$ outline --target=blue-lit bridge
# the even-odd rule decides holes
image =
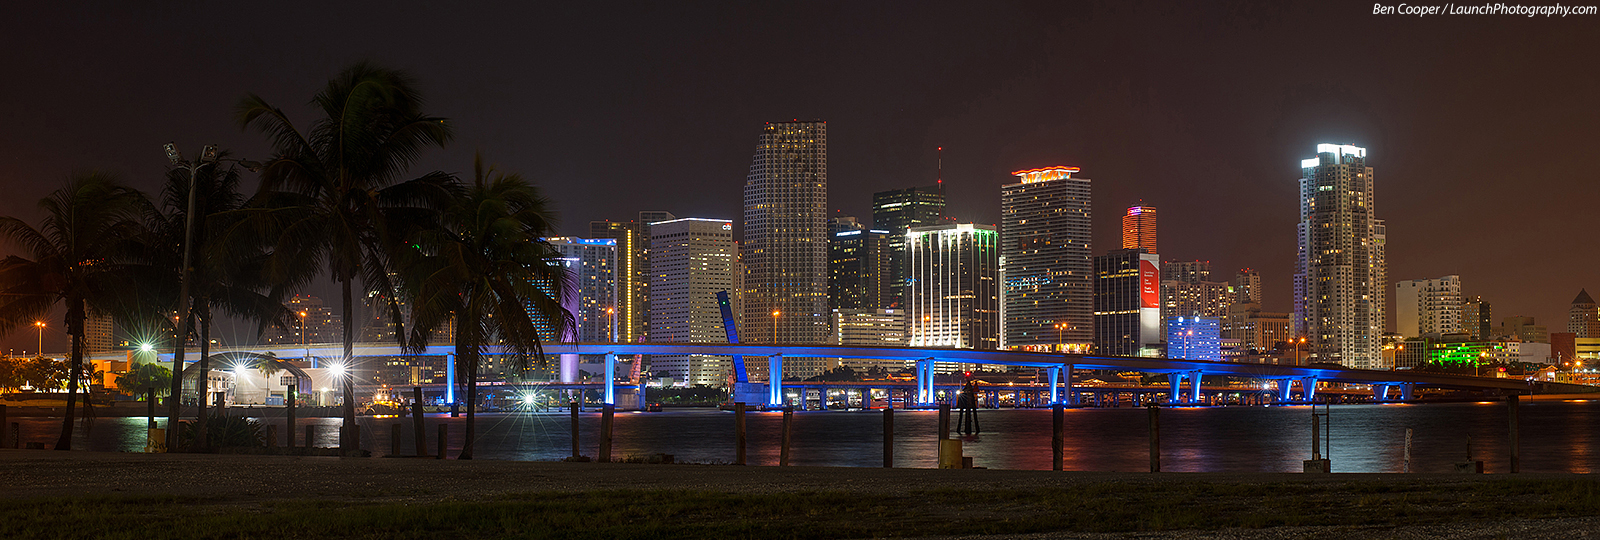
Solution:
[[[601,356],[605,372],[597,389],[603,389],[603,403],[616,403],[617,389],[637,391],[637,386],[618,387],[615,370],[618,356],[649,355],[700,355],[751,358],[765,357],[769,373],[782,373],[785,358],[829,358],[903,361],[914,367],[915,381],[911,399],[913,405],[932,405],[937,395],[934,378],[936,364],[992,365],[1037,368],[1048,373],[1048,404],[1061,403],[1075,404],[1080,388],[1071,378],[1074,369],[1128,371],[1167,375],[1168,402],[1202,404],[1202,377],[1208,375],[1254,379],[1275,384],[1277,402],[1291,402],[1291,390],[1298,381],[1302,402],[1314,399],[1318,383],[1325,382],[1370,386],[1375,401],[1411,400],[1417,387],[1486,391],[1508,394],[1597,392],[1598,387],[1518,379],[1478,377],[1414,371],[1379,371],[1320,366],[1293,366],[1114,356],[959,349],[813,345],[694,344],[672,343],[578,343],[547,345],[545,354]],[[213,357],[230,354],[273,354],[281,359],[319,358],[326,362],[342,357],[343,350],[340,344],[309,344],[212,349]],[[354,348],[355,357],[443,356],[447,363],[447,392],[454,392],[454,347],[436,346],[410,353],[395,345],[360,343]],[[784,405],[786,383],[780,380],[765,384],[749,385],[738,399],[774,406]],[[97,360],[120,359],[123,353],[95,356]],[[507,354],[497,347],[487,347],[487,355]],[[170,363],[170,351],[159,355]],[[755,396],[748,395],[749,388],[759,388]],[[1391,398],[1391,390],[1398,390],[1398,396]]]

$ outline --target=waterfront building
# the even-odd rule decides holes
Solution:
[[[1214,317],[1177,316],[1169,319],[1167,326],[1167,344],[1168,358],[1192,360],[1221,361],[1220,321]]]
[[[1013,172],[1020,182],[1002,186],[1002,230],[1005,235],[1001,256],[1005,262],[1003,343],[1004,348],[1036,351],[1087,351],[1093,345],[1093,264],[1091,248],[1091,180],[1072,176],[1080,170],[1075,167],[1047,167]]]
[[[1335,363],[1354,368],[1384,369],[1380,348],[1386,322],[1386,295],[1385,226],[1375,213],[1373,168],[1367,165],[1367,150],[1353,145],[1318,144],[1315,158],[1302,160],[1299,187],[1298,255],[1294,281],[1296,333],[1307,337],[1309,356],[1313,361]]]
[[[910,228],[907,233],[908,272],[910,280],[906,295],[909,306],[910,346],[979,349],[998,349],[1000,295],[998,234],[993,226],[970,224],[949,224]]]
[[[85,355],[108,353],[112,350],[113,338],[113,318],[110,313],[89,307],[84,323],[84,334],[82,342],[83,351]]]
[[[891,308],[904,308],[904,288],[907,282],[906,269],[905,232],[910,228],[943,224],[945,203],[941,182],[940,186],[913,187],[873,193],[873,210],[872,229],[889,231],[889,259],[887,263],[890,274],[887,279],[889,286],[887,303],[882,307]]]
[[[1127,209],[1122,219],[1122,232],[1121,236],[1123,249],[1141,250],[1147,253],[1157,254],[1157,213],[1155,207],[1136,205]]]
[[[826,342],[830,331],[827,291],[828,258],[827,217],[827,123],[819,121],[767,123],[763,128],[744,186],[744,220],[741,256],[745,269],[743,303],[745,335],[750,343],[816,344]]]
[[[1259,272],[1249,268],[1245,268],[1238,271],[1233,282],[1233,286],[1235,293],[1235,304],[1254,304],[1259,305],[1263,303],[1263,299],[1261,287],[1261,277]]]
[[[1462,331],[1467,334],[1473,339],[1488,339],[1492,334],[1492,312],[1490,303],[1483,300],[1481,296],[1473,296],[1464,301],[1461,309],[1462,325]]]
[[[1600,307],[1585,289],[1581,289],[1579,294],[1572,303],[1569,309],[1569,317],[1567,331],[1579,338],[1600,338]]]
[[[1458,275],[1448,275],[1440,278],[1400,281],[1395,284],[1395,306],[1396,332],[1405,337],[1416,337],[1433,334],[1463,333],[1461,285]]]
[[[577,324],[575,338],[578,342],[615,342],[621,337],[616,308],[619,304],[619,272],[617,243],[615,239],[588,239],[573,237],[552,237],[543,239],[558,252],[575,288],[576,309],[572,313]]]
[[[832,343],[848,346],[870,346],[903,347],[907,344],[908,316],[904,310],[888,309],[834,309],[832,313],[834,332]],[[897,360],[848,358],[836,360],[837,364],[859,371],[864,371],[877,366],[892,373],[906,369],[906,362]]]
[[[1160,264],[1159,255],[1134,248],[1117,250],[1095,257],[1094,307],[1095,353],[1106,355],[1159,357],[1163,336],[1161,332],[1161,306],[1159,272]]]
[[[682,218],[650,224],[652,273],[650,341],[681,343],[727,343],[727,338],[717,297],[718,292],[731,291],[734,285],[733,264],[735,256],[731,221],[722,219]],[[670,378],[673,384],[719,386],[726,384],[731,374],[731,359],[727,357],[692,355],[688,356],[670,356],[654,355],[649,366],[654,378]]]
[[[855,229],[836,232],[829,240],[828,291],[830,309],[875,309],[886,308],[892,304],[891,290],[896,289],[892,284],[890,243],[894,236],[889,231]],[[902,243],[905,235],[900,235]]]
[[[1522,343],[1514,341],[1497,341],[1452,341],[1434,342],[1429,345],[1429,362],[1445,366],[1480,366],[1497,363],[1502,364],[1521,361],[1523,357],[1520,350]],[[1542,350],[1547,354],[1549,349],[1547,344],[1540,343],[1535,345],[1543,345]],[[1545,362],[1541,357],[1538,362]]]

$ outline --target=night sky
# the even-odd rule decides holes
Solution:
[[[35,2],[0,9],[5,81],[0,88],[0,213],[36,220],[35,202],[76,170],[109,169],[142,189],[154,190],[165,170],[161,144],[176,140],[190,156],[210,142],[252,159],[268,155],[264,138],[232,124],[232,105],[251,91],[288,110],[302,128],[314,119],[304,104],[338,69],[363,58],[408,71],[420,80],[432,113],[454,121],[458,138],[415,169],[469,172],[473,152],[541,184],[560,209],[563,234],[584,235],[591,219],[627,220],[643,209],[740,221],[742,184],[763,122],[815,118],[828,121],[831,208],[868,219],[871,192],[934,182],[935,148],[942,145],[950,214],[961,221],[999,222],[999,188],[1013,170],[1051,165],[1077,166],[1094,183],[1095,253],[1116,247],[1120,212],[1140,200],[1160,210],[1160,253],[1164,260],[1210,259],[1219,280],[1246,266],[1262,271],[1268,310],[1290,311],[1298,165],[1321,141],[1366,146],[1377,181],[1377,215],[1388,221],[1389,281],[1460,274],[1464,292],[1492,302],[1495,318],[1529,314],[1555,331],[1564,331],[1567,305],[1581,287],[1600,289],[1593,210],[1600,196],[1594,164],[1600,159],[1599,17],[1372,16],[1373,3],[1214,2],[1181,4],[754,2],[744,5],[674,2],[651,5],[516,2],[505,8],[456,2],[162,3],[161,7]],[[37,337],[31,326],[8,336],[0,347],[34,350]],[[66,350],[56,317],[45,348]],[[222,336],[226,344],[254,339],[241,329]],[[333,288],[312,291],[333,302]]]

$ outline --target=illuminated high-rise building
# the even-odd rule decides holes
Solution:
[[[1579,294],[1572,303],[1569,310],[1568,332],[1573,333],[1576,338],[1600,338],[1600,307],[1585,289],[1581,289]]]
[[[888,231],[855,229],[836,232],[829,240],[829,258],[828,277],[829,305],[831,310],[848,309],[887,309],[891,301],[892,279],[890,260],[890,240],[892,236]]]
[[[1235,303],[1242,304],[1262,304],[1261,278],[1260,273],[1250,268],[1240,269],[1236,275],[1233,284],[1235,295]]]
[[[610,342],[620,338],[622,330],[616,308],[619,303],[619,273],[617,239],[588,239],[572,237],[551,237],[544,240],[561,254],[561,260],[576,286],[576,309],[572,314],[577,324],[575,339],[580,342]]]
[[[1211,361],[1221,361],[1220,333],[1221,325],[1219,319],[1212,317],[1179,316],[1170,318],[1167,322],[1167,342],[1168,358]]]
[[[1153,254],[1157,253],[1157,213],[1154,207],[1139,205],[1128,208],[1122,219],[1122,248],[1138,250]]]
[[[1431,336],[1436,338],[1443,334],[1463,333],[1461,285],[1459,276],[1451,275],[1439,278],[1402,281],[1396,283],[1395,310],[1396,323],[1395,332],[1404,337],[1418,337]]]
[[[763,128],[744,188],[744,241],[740,247],[745,269],[743,303],[743,336],[750,343],[786,343],[801,344],[826,342],[831,331],[827,294],[828,255],[827,200],[827,132],[825,122],[818,121],[769,123]]]
[[[1353,145],[1318,144],[1316,157],[1301,161],[1302,176],[1299,180],[1298,256],[1294,282],[1296,331],[1306,337],[1308,357],[1311,361],[1335,363],[1354,368],[1384,368],[1381,349],[1386,320],[1386,267],[1384,257],[1385,225],[1375,216],[1373,168],[1367,166],[1367,150]]]
[[[319,297],[307,295],[296,295],[284,302],[285,307],[296,314],[297,320],[292,320],[285,328],[269,327],[261,339],[263,343],[269,345],[283,345],[337,343],[343,340],[343,324],[341,318],[325,306]]]
[[[1195,261],[1163,261],[1162,266],[1162,281],[1168,281],[1199,282],[1210,281],[1211,271],[1211,265],[1210,261],[1193,260]]]
[[[727,338],[717,297],[718,292],[732,292],[735,252],[731,221],[722,219],[683,218],[650,224],[652,277],[651,290],[651,341],[659,343],[727,343]],[[670,378],[674,384],[720,386],[727,384],[731,371],[731,357],[694,355],[680,356],[654,355],[650,365],[653,376]],[[745,332],[740,338],[754,337]]]
[[[1097,354],[1124,356],[1158,356],[1161,342],[1161,306],[1159,272],[1160,264],[1158,255],[1137,249],[1121,249],[1095,257],[1094,308],[1095,350]]]
[[[950,224],[908,229],[906,242],[910,282],[905,296],[909,307],[910,346],[982,349],[998,349],[1000,299],[998,234],[993,226],[966,224]]]
[[[1080,170],[1075,167],[1048,167],[1014,172],[1021,182],[1002,186],[1001,204],[1004,272],[1003,348],[1039,351],[1056,350],[1086,351],[1092,346],[1094,335],[1091,236],[1091,180],[1071,176]]]
[[[111,351],[113,340],[113,318],[109,313],[90,308],[84,323],[83,351],[85,355],[106,353]]]
[[[675,219],[673,213],[662,211],[641,211],[638,220],[620,221],[591,221],[589,237],[597,239],[616,239],[618,295],[616,314],[618,321],[617,340],[624,342],[637,342],[647,338],[649,322],[649,297],[648,290],[651,274],[649,270],[649,226],[651,222]]]
[[[1468,334],[1473,340],[1488,340],[1493,335],[1492,312],[1492,306],[1479,295],[1464,299],[1461,310],[1463,332]]]
[[[903,307],[904,288],[906,281],[905,231],[912,227],[922,227],[942,224],[945,205],[945,198],[940,186],[928,186],[893,190],[873,193],[873,229],[889,231],[889,259],[887,263],[889,271],[889,300],[883,307],[890,308]]]

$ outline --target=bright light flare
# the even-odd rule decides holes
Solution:
[[[150,352],[154,351],[154,345],[150,343],[146,342],[139,345],[139,350],[142,352]]]

